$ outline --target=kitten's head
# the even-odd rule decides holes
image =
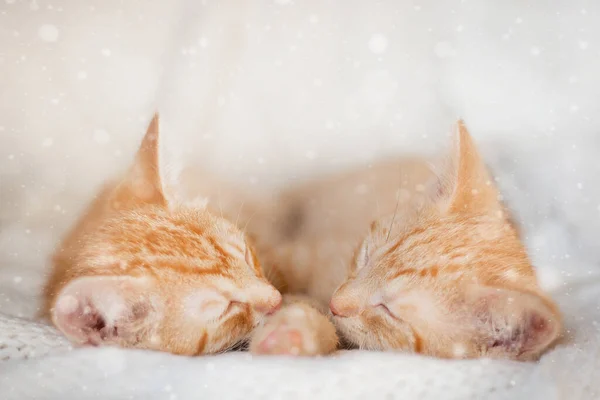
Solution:
[[[345,337],[363,349],[396,349],[449,358],[493,357],[526,360],[535,358],[559,336],[561,329],[560,316],[555,306],[538,288],[533,270],[524,248],[499,198],[499,194],[484,165],[470,136],[460,121],[457,126],[455,151],[447,170],[432,186],[433,190],[410,211],[400,217],[388,216],[373,223],[370,232],[358,249],[349,269],[347,279],[335,292],[331,301],[331,310]]]
[[[281,301],[281,295],[264,277],[253,249],[242,232],[234,224],[201,208],[170,204],[165,194],[160,174],[158,155],[158,120],[156,116],[150,125],[133,165],[123,181],[108,194],[106,217],[100,223],[99,227],[81,239],[81,251],[74,256],[73,265],[53,295],[51,317],[56,326],[76,343],[107,344],[168,351],[179,354],[202,354],[223,351],[242,341],[265,315],[275,311]]]

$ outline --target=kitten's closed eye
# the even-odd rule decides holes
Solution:
[[[197,289],[187,296],[183,303],[184,311],[185,316],[199,323],[205,323],[219,319],[224,314],[230,309],[230,302],[221,294],[215,290],[208,288],[203,289]]]

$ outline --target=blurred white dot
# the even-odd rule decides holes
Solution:
[[[456,31],[458,32],[462,32],[464,30],[464,26],[463,25],[459,25],[456,27]]]
[[[30,4],[30,9],[34,11],[35,11],[39,9],[39,6],[36,0],[32,0],[32,2]]]
[[[54,25],[48,24],[43,24],[38,30],[38,34],[40,38],[44,41],[49,42],[54,42],[58,40],[59,34],[58,28]]]
[[[291,4],[293,2],[290,0],[275,0],[275,2],[276,4],[285,5]]]
[[[579,45],[580,49],[585,50],[588,48],[589,44],[588,42],[584,41],[579,41]]]
[[[444,58],[456,56],[456,52],[453,46],[448,42],[439,42],[435,45],[434,49],[434,53],[440,58]]]
[[[9,160],[13,160],[15,158],[14,154],[9,154],[8,157]]]
[[[306,158],[313,160],[317,157],[317,153],[313,150],[310,150],[305,153]]]
[[[13,279],[14,283],[19,284],[21,281],[22,283],[22,280],[23,278],[19,276],[15,276]]]
[[[571,83],[577,83],[579,79],[578,78],[577,76],[571,76],[568,78],[568,82]]]
[[[315,24],[319,22],[319,17],[316,15],[312,15],[309,17],[309,21],[311,24]]]
[[[581,190],[582,188],[583,190],[583,184],[580,182],[581,183],[577,183],[577,188]]]
[[[370,39],[368,45],[369,49],[374,53],[377,54],[381,54],[385,52],[387,48],[388,42],[387,38],[382,34],[374,34]]]
[[[15,3],[16,0],[6,0],[4,1],[8,4],[12,4]]]
[[[263,157],[259,157],[257,160],[258,164],[265,164],[265,159]]]
[[[93,134],[93,138],[96,143],[101,144],[105,144],[109,142],[110,140],[110,136],[108,132],[103,129],[96,129]]]
[[[107,57],[111,55],[111,50],[106,48],[101,50],[101,54]]]
[[[531,55],[536,56],[540,55],[541,51],[542,50],[538,47],[532,47],[530,51],[531,53]]]
[[[369,187],[365,184],[360,184],[355,187],[354,192],[361,195],[365,194],[369,191]]]
[[[571,113],[577,113],[575,112],[579,111],[579,106],[575,104],[574,104],[572,105],[571,105],[569,109]]]
[[[48,137],[47,139],[46,137],[42,143],[42,146],[45,147],[49,147],[53,145],[53,139]]]
[[[519,279],[519,277],[518,273],[514,270],[508,270],[503,273],[503,274],[505,278],[506,279],[510,281],[515,281]]]
[[[87,72],[83,71],[79,71],[77,74],[77,79],[79,80],[83,80],[87,78]]]
[[[461,343],[457,343],[453,344],[453,355],[457,358],[462,358],[466,353],[466,347]]]
[[[523,19],[519,17],[515,19],[515,23],[520,24],[523,22]]]
[[[202,36],[198,41],[199,46],[203,48],[206,48],[208,45],[208,39],[206,37]]]

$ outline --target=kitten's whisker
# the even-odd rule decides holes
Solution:
[[[245,204],[245,199],[241,204],[238,210],[238,213],[235,221],[235,225],[236,227],[238,226],[239,218],[241,214],[243,208]]]
[[[387,237],[386,238],[386,242],[388,242],[393,226],[395,219],[396,218],[399,205],[400,196],[399,193],[400,188],[399,187],[396,193],[396,203],[394,213],[392,219],[392,220],[388,229]]]

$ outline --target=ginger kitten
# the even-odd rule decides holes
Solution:
[[[121,181],[106,186],[59,247],[53,259],[53,267],[44,291],[45,301],[44,310],[59,330],[75,343],[161,350],[178,354],[195,355],[219,352],[229,349],[248,337],[256,326],[279,307],[282,299],[280,294],[266,279],[253,249],[243,232],[231,222],[204,207],[173,203],[165,193],[159,166],[159,121],[156,115],[149,126],[133,165]]]
[[[279,218],[280,239],[272,238],[275,250],[265,262],[287,266],[287,280],[295,282],[295,290],[302,291],[324,303],[329,301],[335,324],[345,340],[363,349],[405,351],[446,358],[490,357],[523,360],[535,359],[557,339],[561,331],[561,318],[557,308],[538,286],[533,269],[519,236],[499,198],[499,193],[464,125],[459,121],[456,130],[456,147],[450,163],[441,175],[434,174],[424,160],[416,159],[383,163],[364,169],[306,184],[283,194],[281,200],[289,205]],[[323,340],[331,342],[333,337],[315,334],[314,327],[302,326],[296,330],[301,342],[313,347]],[[294,220],[295,229],[290,229],[286,220]]]

